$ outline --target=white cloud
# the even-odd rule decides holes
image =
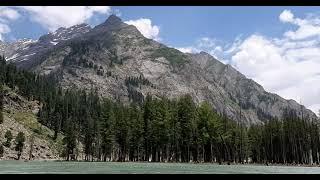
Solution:
[[[9,26],[8,25],[9,22],[18,19],[20,16],[20,14],[15,10],[11,8],[7,7],[0,7],[0,40],[3,41],[4,39],[3,34],[9,33],[11,30]]]
[[[0,17],[2,21],[13,20],[15,20],[19,18],[20,16],[20,14],[15,10],[11,8],[5,7],[0,7]]]
[[[231,54],[236,51],[238,50],[238,48],[243,41],[242,39],[242,35],[240,35],[236,37],[232,44],[229,44],[225,45],[224,49],[227,49],[223,52],[226,54]]]
[[[202,51],[194,47],[190,46],[191,47],[180,47],[182,48],[177,47],[176,49],[177,49],[182,52],[185,53],[200,53],[198,52]]]
[[[223,48],[219,45],[218,44],[218,40],[211,38],[207,37],[204,37],[200,38],[196,41],[194,46],[180,47],[174,47],[184,53],[198,53],[202,51],[206,52],[215,57],[215,58],[222,59],[222,55],[224,54]],[[224,61],[223,61],[224,63],[226,62]]]
[[[320,34],[320,27],[318,26],[311,25],[305,24],[307,25],[300,26],[297,31],[289,31],[285,32],[285,36],[294,40],[304,39],[307,38],[314,36],[319,36]]]
[[[222,47],[220,46],[218,46],[214,48],[214,51],[218,51],[221,52],[222,51]]]
[[[4,18],[8,20],[15,20],[19,18],[20,16],[20,14],[15,10],[11,8],[5,7],[0,7],[0,16],[3,21],[3,17]]]
[[[320,110],[319,112],[320,108],[320,104],[316,104],[312,105],[308,108],[317,114],[319,117],[320,115]]]
[[[121,17],[122,13],[121,14],[120,10],[116,9],[114,9],[112,13],[119,17]]]
[[[284,36],[293,40],[299,40],[317,36],[319,37],[320,35],[320,18],[315,16],[310,16],[304,19],[296,18],[294,16],[290,10],[284,10],[280,15],[279,17],[280,21],[281,21],[285,23],[290,23],[299,27],[298,28],[296,31],[288,31],[284,33]]]
[[[290,10],[285,10],[280,14],[279,19],[283,22],[293,22],[294,15],[292,14]]]
[[[125,23],[136,26],[136,27],[141,33],[142,34],[146,37],[150,39],[153,39],[159,41],[162,39],[159,36],[160,28],[158,26],[154,25],[152,25],[152,21],[149,19],[143,18],[139,18],[141,19],[134,20],[130,20],[125,22]]]
[[[197,46],[201,48],[214,48],[216,45],[216,40],[208,37],[204,37],[200,38],[197,42]]]
[[[10,28],[5,24],[1,24],[0,22],[0,40],[3,41],[3,35],[1,34],[9,33],[10,32]]]
[[[320,68],[320,39],[318,30],[320,27],[320,23],[317,24],[319,17],[305,18],[306,19],[295,18],[291,11],[285,10],[279,15],[279,20],[283,22],[289,22],[300,27],[294,31],[288,31],[280,38],[269,38],[262,35],[255,34],[248,37],[244,40],[232,47],[231,56],[231,64],[242,73],[258,82],[260,84],[268,91],[276,93],[285,98],[297,100],[316,113],[320,107]]]
[[[54,31],[60,27],[67,27],[78,24],[83,23],[89,20],[93,15],[98,14],[105,14],[107,15],[111,13],[111,8],[107,6],[27,6],[23,7],[17,7],[24,10],[29,13],[31,20],[38,23],[43,27],[51,31]]]

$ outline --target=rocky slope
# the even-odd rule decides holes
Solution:
[[[29,58],[28,55],[32,55],[32,53],[26,53],[29,48],[30,45],[37,42],[31,39],[24,38],[14,42],[9,43],[5,42],[0,42],[0,53],[5,56],[7,60],[15,60],[19,61],[26,60]]]
[[[81,24],[66,28],[61,27],[54,32],[41,36],[37,41],[30,39],[25,39],[19,40],[15,42],[10,43],[0,42],[0,54],[5,56],[7,60],[17,62],[18,67],[21,67],[27,69],[35,64],[34,60],[38,60],[41,55],[60,43],[79,36],[89,31],[92,28],[86,24]]]
[[[275,94],[266,92],[263,87],[252,80],[247,78],[229,65],[225,65],[205,52],[194,54],[186,54],[145,37],[133,26],[125,24],[118,17],[111,15],[105,22],[77,36],[64,41],[50,48],[37,57],[33,57],[26,61],[10,60],[20,67],[44,74],[54,73],[59,76],[61,85],[66,88],[73,86],[86,89],[97,88],[101,95],[127,102],[133,99],[139,100],[148,93],[158,97],[163,96],[173,98],[186,93],[190,94],[197,103],[207,100],[215,109],[235,120],[239,120],[239,112],[241,108],[241,119],[246,125],[268,121],[272,117],[281,117],[285,108],[292,109],[312,118],[317,118],[314,113],[292,100],[286,100]],[[129,77],[134,78],[140,77],[139,85],[134,85],[127,81]]]
[[[53,132],[45,126],[41,126],[37,121],[36,114],[39,108],[39,105],[37,101],[28,101],[7,87],[5,88],[4,105],[4,122],[0,126],[0,143],[4,143],[6,141],[5,134],[7,130],[10,130],[13,136],[10,147],[3,146],[4,148],[4,156],[0,158],[0,159],[4,160],[17,159],[17,153],[14,148],[15,146],[15,138],[19,132],[24,132],[26,140],[24,144],[23,152],[21,156],[21,160],[29,160],[31,147],[32,147],[31,156],[33,160],[39,160],[58,159],[61,146],[61,141],[62,137],[61,134],[56,142],[52,141]]]

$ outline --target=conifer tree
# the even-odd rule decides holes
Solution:
[[[23,132],[19,132],[15,140],[16,145],[15,148],[15,149],[18,153],[18,157],[17,159],[19,160],[23,151],[24,144],[25,140],[25,137]]]

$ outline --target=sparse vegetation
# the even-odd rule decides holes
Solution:
[[[143,103],[144,99],[144,98],[143,94],[132,87],[130,86],[127,87],[127,88],[129,100],[132,102],[140,104]]]
[[[3,157],[4,151],[3,145],[1,143],[0,145],[0,158]]]
[[[3,115],[3,102],[4,94],[3,85],[1,79],[0,80],[1,84],[0,82],[0,124],[2,124],[4,120]]]
[[[97,71],[97,75],[103,76],[104,74],[104,70],[102,69],[98,69]]]
[[[163,47],[156,49],[151,55],[151,57],[155,59],[156,58],[163,57],[167,59],[173,66],[177,66],[179,67],[188,61],[187,58],[188,57],[181,52],[173,48]]]
[[[141,40],[140,43],[141,41],[141,46],[145,46],[150,45],[152,40],[151,39],[143,38],[142,42]]]
[[[8,147],[8,149],[11,145],[11,141],[13,138],[12,134],[10,130],[7,130],[5,134],[6,142],[5,141],[4,146]]]
[[[141,75],[138,77],[130,77],[130,76],[125,79],[125,84],[128,88],[130,86],[139,87],[139,85],[142,85],[151,86],[152,84],[149,80],[145,78]]]
[[[76,72],[72,69],[68,68],[67,71],[68,73],[74,76],[77,76]]]

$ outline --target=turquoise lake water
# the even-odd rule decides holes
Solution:
[[[206,174],[241,174],[245,173],[272,174],[296,174],[294,173],[303,174],[320,174],[320,167],[303,167],[281,166],[239,165],[228,165],[206,164],[194,164],[172,163],[146,163],[124,162],[66,162],[44,161],[33,161],[29,162],[15,161],[0,161],[0,174],[30,174],[28,173],[45,174],[49,173],[58,174],[68,174],[72,173],[81,174],[145,174],[199,174],[197,173]]]

